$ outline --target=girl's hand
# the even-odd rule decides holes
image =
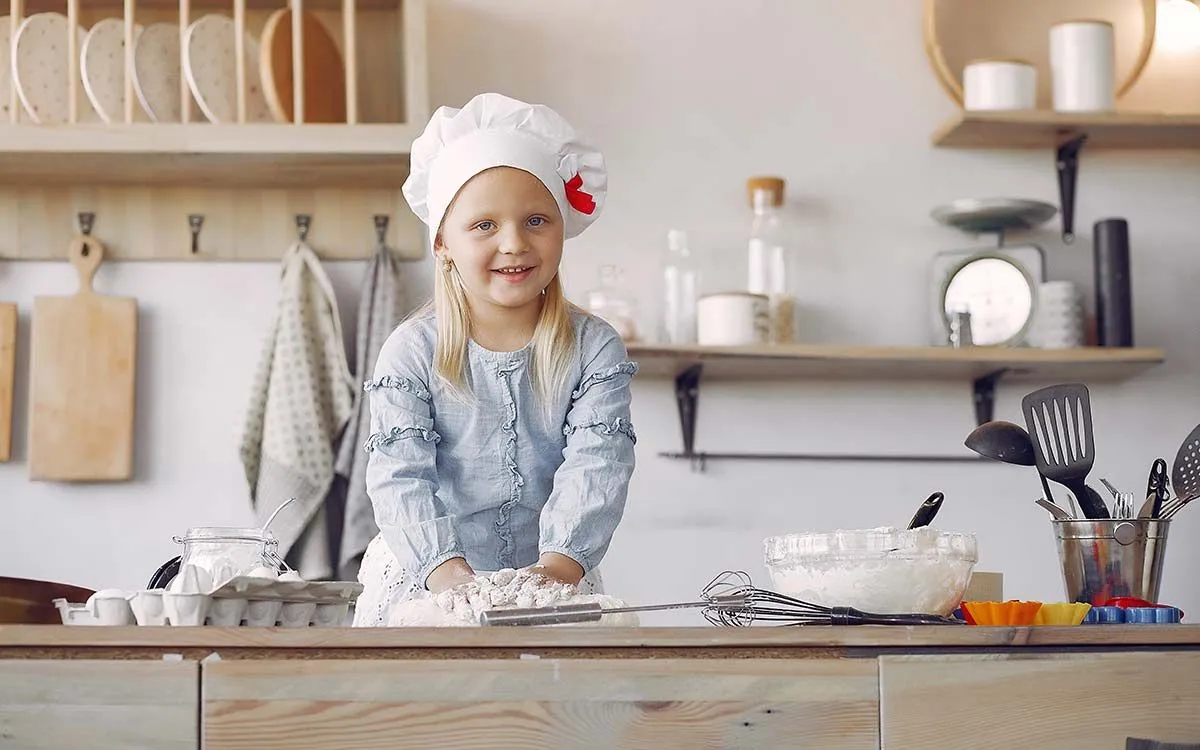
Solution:
[[[432,571],[426,581],[427,588],[433,594],[437,594],[465,583],[473,582],[476,574],[463,557],[455,557],[441,564]]]
[[[553,580],[570,585],[578,585],[584,575],[584,570],[578,563],[569,557],[558,553],[548,552],[541,555],[535,565],[529,566],[526,570]]]

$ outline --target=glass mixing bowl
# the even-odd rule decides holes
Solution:
[[[884,528],[784,534],[764,539],[765,563],[774,591],[821,606],[848,606],[876,614],[901,614],[906,613],[948,615],[960,604],[979,554],[974,534],[944,531],[923,527],[915,529]]]

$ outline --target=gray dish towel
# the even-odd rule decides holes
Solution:
[[[333,485],[336,444],[350,417],[356,389],[348,364],[334,289],[314,252],[304,243],[296,243],[284,257],[276,311],[254,379],[251,400],[240,451],[253,506],[260,525],[288,497],[298,500],[277,516],[270,529],[279,541],[279,552],[306,580],[330,579],[336,571],[336,553],[326,512],[326,501]]]
[[[336,464],[337,475],[345,482],[345,504],[337,573],[341,580],[357,580],[358,569],[367,546],[378,532],[372,504],[366,490],[365,477],[367,454],[362,447],[370,432],[370,410],[362,386],[372,375],[380,350],[389,335],[409,311],[408,295],[400,272],[399,262],[386,246],[381,245],[376,250],[367,265],[359,302],[355,358],[357,383],[351,417],[341,441]]]

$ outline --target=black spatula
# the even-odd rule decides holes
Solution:
[[[1086,487],[1085,480],[1094,463],[1095,451],[1089,391],[1083,383],[1055,385],[1026,394],[1021,403],[1030,436],[1035,448],[1036,468],[1044,476],[1065,486],[1073,493],[1084,516],[1090,519],[1106,519],[1111,517],[1102,499]]]

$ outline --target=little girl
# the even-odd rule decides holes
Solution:
[[[596,219],[603,205],[607,179],[603,157],[552,110],[495,94],[480,94],[460,109],[440,107],[413,146],[404,194],[413,212],[427,224],[436,264],[433,300],[388,336],[367,389],[371,413],[367,486],[380,531],[365,553],[359,577],[365,588],[356,605],[355,626],[397,625],[393,610],[407,600],[425,598],[474,581],[476,574],[515,568],[538,574],[548,585],[575,584],[580,593],[603,593],[597,568],[621,519],[634,466],[635,435],[630,420],[630,381],[637,369],[612,326],[566,302],[559,274],[564,240],[578,235]]]

